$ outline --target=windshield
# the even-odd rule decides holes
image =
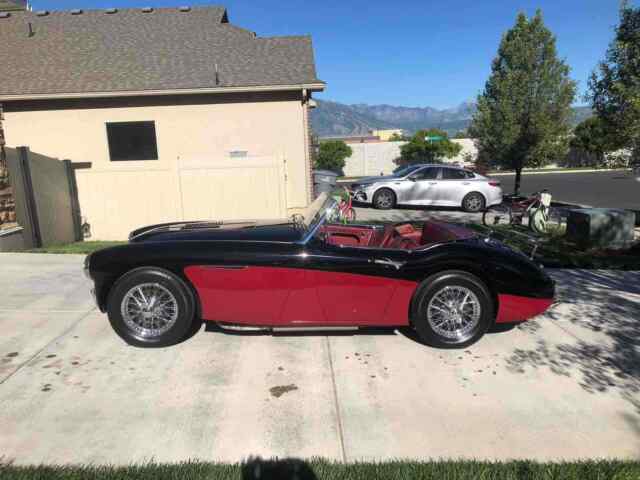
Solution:
[[[393,173],[396,176],[401,177],[405,176],[411,173],[411,172],[420,168],[420,165],[409,165],[405,166],[396,168]]]
[[[337,201],[326,193],[322,193],[313,203],[309,205],[301,215],[303,218],[301,222],[303,225],[307,233],[306,235],[313,235],[324,219],[329,219],[330,222],[337,212]]]

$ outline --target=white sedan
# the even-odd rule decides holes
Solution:
[[[459,207],[468,212],[480,212],[490,206],[502,203],[502,191],[500,182],[459,167],[436,164],[421,164],[408,166],[396,171],[392,176],[369,177],[361,179],[351,185],[351,190],[355,201],[372,204],[375,208],[384,209],[393,208],[397,205],[415,205]]]

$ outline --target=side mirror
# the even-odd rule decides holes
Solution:
[[[413,182],[417,181],[416,177],[414,176],[410,176],[408,177],[407,178],[407,179]]]

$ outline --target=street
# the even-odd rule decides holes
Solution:
[[[628,171],[617,170],[613,171],[574,173],[548,173],[524,174],[522,178],[521,190],[524,195],[547,188],[553,195],[554,200],[570,203],[595,207],[612,208],[640,209],[640,182],[636,181]],[[495,178],[500,180],[505,194],[513,193],[515,174],[495,175]]]
[[[638,344],[640,305],[639,272],[557,270],[551,272],[558,282],[558,302],[544,315],[512,329],[497,329],[466,350],[440,350],[420,345],[410,331],[388,329],[350,334],[229,334],[209,325],[178,346],[162,349],[141,349],[128,346],[113,332],[106,316],[95,309],[82,270],[83,255],[0,254],[4,276],[0,277],[0,426],[0,454],[17,464],[86,463],[176,462],[190,459],[240,461],[250,456],[307,458],[315,456],[344,461],[366,460],[459,458],[500,460],[516,458],[543,460],[640,457],[640,368]]]

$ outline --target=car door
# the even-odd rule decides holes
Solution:
[[[460,206],[464,197],[470,190],[471,180],[470,176],[465,170],[454,168],[442,167],[441,177],[437,185],[433,188],[434,197],[436,204],[442,206]]]
[[[398,286],[405,283],[396,276],[398,266],[403,263],[407,253],[402,251],[395,251],[379,249],[341,246],[320,243],[309,249],[310,263],[314,268],[313,273],[318,299],[328,325],[342,326],[347,325],[385,325],[387,308]]]
[[[291,247],[291,252],[280,252],[273,262],[263,262],[256,264],[255,257],[268,257],[267,246],[255,254],[249,262],[239,254],[235,259],[233,251],[222,261],[190,266],[185,268],[185,273],[198,292],[201,306],[202,317],[207,320],[246,325],[287,325],[309,323],[320,324],[324,322],[324,316],[318,301],[313,273],[306,269],[306,259],[302,247]]]
[[[425,167],[408,176],[403,182],[403,192],[397,203],[413,205],[429,205],[433,203],[435,199],[435,189],[438,184],[438,179],[440,171],[440,167]]]

